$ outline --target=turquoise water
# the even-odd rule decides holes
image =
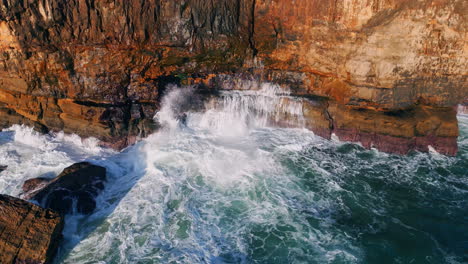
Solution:
[[[18,127],[0,133],[0,163],[11,166],[0,175],[0,188],[9,194],[18,194],[21,181],[37,174],[54,175],[74,161],[88,159],[108,168],[109,180],[105,190],[98,198],[99,208],[93,215],[86,217],[76,215],[68,216],[64,244],[56,263],[468,263],[468,117],[460,116],[459,154],[455,157],[448,157],[435,153],[412,153],[406,156],[392,155],[365,149],[356,144],[324,140],[303,129],[266,128],[261,117],[254,115],[245,100],[240,103],[230,98],[224,107],[189,114],[186,126],[174,120],[171,99],[157,116],[166,128],[120,153],[98,148],[93,140],[84,142],[75,137],[39,135],[26,128]],[[39,169],[36,173],[22,167],[22,162]],[[232,113],[232,104],[244,106]]]

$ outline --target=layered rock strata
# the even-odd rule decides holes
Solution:
[[[366,109],[349,109],[345,106],[335,103],[326,102],[316,103],[305,101],[304,106],[304,113],[306,117],[306,127],[323,137],[330,139],[334,133],[342,141],[359,142],[366,148],[373,147],[385,152],[401,154],[407,154],[412,150],[427,152],[430,146],[439,153],[452,156],[456,154],[458,149],[457,145],[458,129],[456,114],[456,110],[452,108],[443,108],[417,105],[409,109],[383,112]]]
[[[52,97],[40,96],[35,96],[19,92],[0,89],[0,107],[0,126],[5,127],[20,123],[35,127],[41,132],[56,131],[63,131],[67,133],[75,133],[84,136],[92,136],[101,140],[104,145],[119,149],[135,142],[138,137],[143,137],[155,130],[155,124],[151,121],[157,105],[144,103],[134,103],[130,102],[122,103],[108,103],[89,101],[82,101],[64,98],[60,99]]]
[[[303,96],[321,96],[352,111],[363,108],[371,116],[398,111],[413,111],[416,105],[447,113],[454,105],[467,100],[467,55],[466,40],[468,24],[468,4],[462,0],[425,0],[419,1],[385,0],[332,1],[328,0],[295,1],[291,0],[231,0],[213,1],[201,0],[167,1],[163,0],[69,1],[62,0],[34,1],[5,0],[0,5],[0,110],[2,126],[20,122],[35,126],[42,130],[62,130],[86,136],[94,136],[119,149],[156,128],[151,119],[158,107],[160,97],[168,83],[191,84],[219,88],[216,84],[225,76],[233,78],[253,75],[259,80],[276,82],[291,88],[295,94]],[[362,118],[354,119],[355,131],[366,126],[366,132],[374,133]],[[431,137],[446,137],[436,129],[432,131]],[[385,135],[399,137],[400,131],[395,130]],[[403,123],[408,119],[394,118]]]
[[[33,264],[51,263],[53,257],[57,249],[62,236],[61,234],[63,227],[63,218],[57,213],[51,210],[42,208],[33,204],[19,199],[4,195],[0,195],[0,263],[4,264],[35,263]]]
[[[409,109],[389,111],[377,111],[370,109],[348,107],[326,98],[320,97],[307,97],[280,95],[275,98],[267,97],[261,100],[273,100],[278,105],[276,109],[260,109],[259,117],[265,117],[269,126],[295,128],[304,127],[312,131],[317,135],[330,140],[334,135],[338,140],[350,142],[359,142],[367,149],[376,148],[382,151],[399,154],[407,154],[413,150],[427,152],[431,147],[439,153],[452,156],[456,154],[458,149],[457,142],[459,132],[455,108],[444,108],[420,105],[416,105]],[[214,96],[205,103],[205,110],[221,109],[227,101]],[[243,102],[237,105],[241,110],[246,102]],[[256,114],[255,109],[251,109],[252,114]]]

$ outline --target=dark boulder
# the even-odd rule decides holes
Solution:
[[[57,249],[62,238],[61,233],[63,229],[63,219],[60,214],[49,209],[44,209],[32,203],[16,198],[4,195],[0,195],[0,263],[4,264],[31,263],[37,264],[50,263]]]
[[[7,166],[4,166],[0,165],[0,172],[1,172],[7,169]]]
[[[23,192],[22,197],[27,197],[31,194],[40,189],[41,189],[47,185],[51,180],[46,178],[44,178],[38,177],[40,178],[35,178],[25,181],[22,187]]]
[[[25,199],[35,200],[45,207],[55,210],[63,214],[71,213],[75,212],[83,214],[90,214],[95,210],[96,206],[95,198],[104,188],[104,183],[106,180],[106,168],[86,162],[81,162],[73,165],[67,168],[59,175],[48,183],[44,184],[45,180],[39,178],[26,181],[23,188],[26,194],[24,196]],[[38,190],[37,185],[45,184]],[[27,191],[31,191],[31,187],[34,191],[27,193]]]

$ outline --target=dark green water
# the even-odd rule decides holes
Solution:
[[[354,144],[328,142],[302,130],[272,129],[256,129],[234,142],[210,136],[197,130],[183,130],[163,141],[160,135],[150,138],[137,149],[118,159],[127,161],[139,153],[145,153],[146,168],[141,177],[113,212],[91,234],[76,247],[65,262],[74,263],[91,259],[114,263],[468,263],[468,159],[468,123],[465,117],[461,122],[460,152],[457,157],[447,157],[434,153],[413,153],[407,156],[390,155],[366,149]],[[107,242],[95,247],[100,238]],[[108,193],[109,199],[120,187]]]
[[[98,210],[90,217],[68,216],[64,234],[66,243],[61,249],[57,263],[312,263],[468,263],[468,117],[460,117],[459,154],[454,158],[433,153],[412,153],[406,156],[392,155],[364,149],[358,145],[324,140],[305,130],[263,127],[261,118],[255,118],[255,125],[247,125],[251,120],[249,102],[231,97],[223,109],[189,114],[186,127],[172,121],[171,110],[163,108],[159,117],[173,127],[158,132],[122,153],[117,153],[101,149],[89,142],[85,144],[75,138],[42,136],[20,127],[0,133],[0,163],[10,166],[0,177],[2,192],[17,194],[24,179],[46,174],[56,174],[72,162],[87,159],[107,167],[109,180],[103,194],[98,197]]]

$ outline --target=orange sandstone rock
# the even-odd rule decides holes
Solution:
[[[467,51],[468,7],[465,0],[354,0],[302,0],[222,0],[216,1],[194,0],[187,1],[135,0],[95,1],[89,5],[81,1],[50,0],[37,2],[33,1],[5,0],[0,5],[0,110],[6,116],[0,119],[0,125],[22,122],[52,130],[62,130],[86,136],[94,136],[111,146],[121,148],[133,142],[139,135],[144,136],[156,127],[151,120],[167,84],[196,84],[200,87],[218,89],[235,84],[234,78],[247,78],[273,82],[289,87],[295,95],[324,97],[349,108],[370,109],[383,113],[413,108],[418,105],[449,108],[468,100]],[[405,127],[406,119],[397,116],[384,126],[385,131],[381,131],[361,118],[363,133],[383,133],[408,136],[413,125]],[[424,118],[418,128],[423,131],[433,131],[432,137],[444,137],[447,129],[431,127],[436,123]],[[315,127],[325,127],[322,110],[306,114],[317,119]],[[306,121],[312,126],[313,119]],[[320,133],[328,137],[325,130]]]
[[[25,263],[50,263],[53,257],[61,239],[61,234],[63,227],[63,219],[59,214],[51,210],[42,208],[33,204],[19,199],[4,195],[0,195],[0,263],[4,264]]]

